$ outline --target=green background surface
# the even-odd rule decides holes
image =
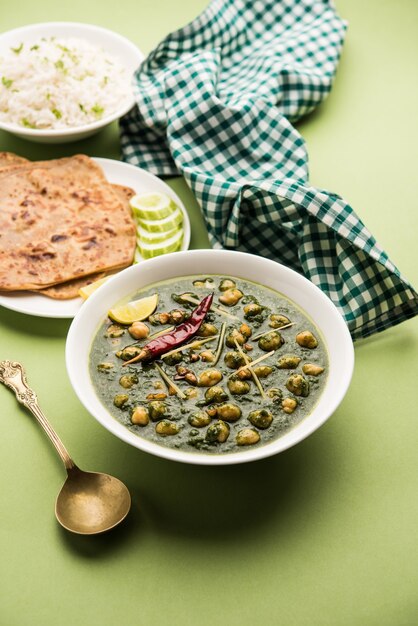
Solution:
[[[110,472],[125,481],[133,495],[133,509],[127,521],[110,535],[79,538],[61,530],[54,517],[54,500],[65,477],[60,461],[40,428],[6,388],[0,388],[0,625],[19,626],[207,625],[412,626],[418,623],[417,574],[418,483],[417,432],[417,320],[412,320],[356,345],[356,364],[352,385],[340,408],[320,430],[297,446],[276,457],[251,464],[221,468],[191,467],[152,457],[115,439],[84,410],[71,388],[65,369],[64,348],[69,321],[40,319],[0,309],[0,359],[20,360],[26,367],[30,384],[37,390],[41,405],[81,468]],[[411,0],[338,0],[337,7],[350,25],[334,89],[324,105],[298,125],[308,144],[312,183],[339,193],[347,199],[407,278],[417,287],[417,87],[416,78],[418,2]],[[165,34],[193,19],[205,5],[204,0],[119,0],[72,0],[71,4],[49,0],[2,0],[0,7],[1,31],[33,22],[68,20],[95,23],[122,33],[148,53]],[[120,158],[116,124],[94,137],[73,145],[41,146],[0,133],[0,149],[39,159],[83,152],[90,155]],[[169,182],[187,204],[192,223],[192,248],[207,247],[207,238],[198,207],[182,179]]]

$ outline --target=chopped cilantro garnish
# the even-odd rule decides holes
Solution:
[[[36,127],[36,125],[32,123],[26,118],[22,118],[20,121],[20,122],[24,127],[29,128],[35,129]]]
[[[33,45],[30,49],[30,51],[34,50],[38,50],[39,49],[39,45]]]
[[[92,113],[93,113],[98,117],[100,117],[104,112],[104,108],[97,104],[95,104],[91,109]]]
[[[82,103],[79,103],[79,107],[80,109],[83,113],[87,113],[86,109],[85,108]]]
[[[14,81],[3,76],[1,80],[3,85],[8,89],[12,86],[13,82]]]
[[[60,59],[54,63],[54,64],[57,69],[61,70],[65,70],[65,66],[63,61]]]
[[[16,54],[18,54],[22,51],[23,47],[23,44],[24,46],[23,42],[16,48],[12,48],[14,47],[9,48]]]
[[[51,111],[57,119],[61,119],[62,115],[62,113],[57,109],[55,108],[51,110]]]

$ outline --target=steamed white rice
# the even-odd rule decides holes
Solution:
[[[0,56],[0,121],[38,129],[61,129],[80,126],[99,120],[117,111],[131,95],[130,81],[131,77],[118,61],[98,47],[84,40],[73,38],[63,39],[51,37],[42,39],[34,44],[19,44]]]

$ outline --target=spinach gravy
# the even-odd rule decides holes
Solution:
[[[265,444],[280,437],[312,411],[326,383],[328,364],[327,352],[321,334],[307,315],[283,295],[259,284],[238,278],[213,276],[183,277],[154,284],[133,295],[131,301],[158,294],[158,304],[153,313],[141,321],[123,324],[108,318],[100,327],[93,341],[90,356],[90,373],[97,394],[103,404],[115,418],[138,436],[163,446],[190,451],[219,454],[234,452]],[[177,333],[177,344],[154,359],[148,354],[145,360],[129,362],[144,353],[144,346],[168,333]],[[179,345],[178,336],[188,319],[192,325],[198,304],[210,293],[214,294],[212,305],[195,333],[189,333]]]

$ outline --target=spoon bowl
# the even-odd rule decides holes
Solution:
[[[107,474],[94,472],[86,472],[75,467],[68,472],[68,476],[56,500],[55,511],[57,519],[62,526],[73,533],[82,534],[97,534],[107,531],[119,524],[127,515],[130,509],[131,499],[127,487],[118,479]]]
[[[13,390],[19,402],[28,408],[42,427],[54,445],[65,466],[67,473],[67,478],[56,500],[55,512],[58,522],[67,530],[78,534],[89,535],[102,533],[113,528],[125,519],[130,509],[131,499],[128,489],[119,479],[104,473],[86,472],[77,467],[58,436],[52,428],[39,406],[35,392],[28,386],[24,370],[19,362],[1,361],[0,366],[0,381]]]

